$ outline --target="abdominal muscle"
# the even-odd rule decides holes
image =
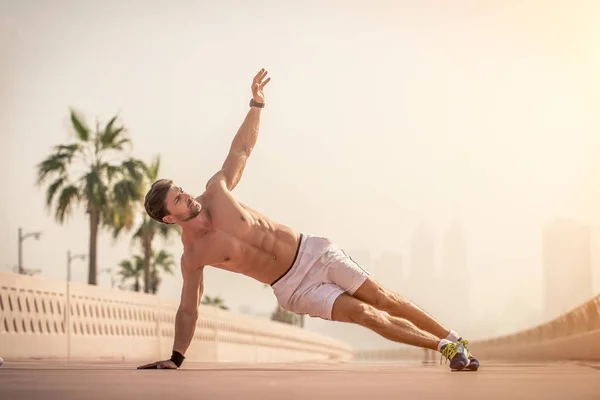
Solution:
[[[288,226],[273,222],[258,212],[238,203],[244,213],[244,218],[219,218],[219,205],[208,211],[212,214],[213,227],[201,238],[192,243],[192,249],[186,249],[186,253],[190,250],[199,256],[193,258],[197,260],[195,264],[208,265],[221,269],[245,275],[263,283],[270,284],[286,272],[291,266],[295,258],[299,238],[298,234]],[[232,210],[227,210],[230,215]]]

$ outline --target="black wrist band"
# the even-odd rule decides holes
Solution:
[[[259,103],[255,101],[253,100],[255,99],[251,99],[250,102],[250,107],[254,107],[263,108],[265,107],[265,103]]]
[[[179,368],[183,362],[185,358],[182,354],[176,351],[174,351],[173,350],[172,355],[170,360]]]

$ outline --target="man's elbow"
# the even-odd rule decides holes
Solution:
[[[196,307],[181,305],[179,308],[178,313],[183,317],[187,319],[190,319],[197,320],[199,315],[198,309]]]

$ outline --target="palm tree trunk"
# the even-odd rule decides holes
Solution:
[[[137,292],[141,291],[140,290],[139,276],[136,276],[135,280],[134,289]]]
[[[151,247],[151,238],[144,235],[142,244],[144,252],[144,293],[151,293],[151,286],[150,265],[152,248]]]
[[[93,208],[90,212],[90,231],[89,254],[89,270],[88,283],[91,285],[97,285],[97,244],[98,236],[99,220],[100,214],[98,210]]]

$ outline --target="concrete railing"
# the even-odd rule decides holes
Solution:
[[[115,359],[122,360],[151,361],[170,357],[174,334],[174,322],[178,302],[147,294],[105,289],[95,286],[41,278],[0,272],[0,356],[8,360],[32,358]],[[201,306],[194,338],[186,354],[186,361],[281,362],[309,360],[346,360],[352,357],[352,350],[350,346],[332,338],[289,325],[265,319],[241,315],[207,306]]]
[[[475,342],[471,346],[474,352],[488,358],[510,360],[600,360],[600,295],[593,298],[584,304],[555,319],[523,331],[512,334]]]
[[[600,294],[582,305],[555,319],[531,328],[511,334],[489,339],[470,342],[469,346],[473,354],[482,359],[517,361],[537,360],[544,361],[573,360],[591,360],[600,361]],[[356,352],[356,359],[371,360],[418,359],[426,360],[430,358],[433,352],[429,352],[415,347],[399,346],[399,349],[381,349]]]

